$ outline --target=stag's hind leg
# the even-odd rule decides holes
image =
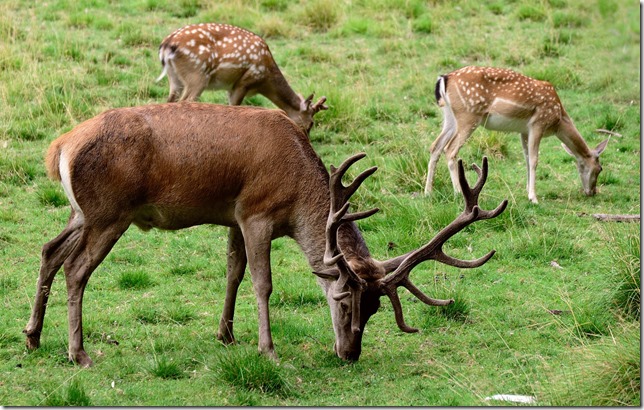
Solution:
[[[69,341],[69,356],[70,360],[84,367],[92,366],[92,361],[85,351],[83,346],[82,323],[82,301],[85,288],[90,276],[95,269],[103,260],[130,224],[121,222],[104,228],[98,228],[94,226],[85,226],[77,246],[69,257],[65,260],[64,265],[68,297]]]
[[[227,267],[227,283],[225,300],[222,315],[220,320],[217,338],[227,344],[234,343],[233,324],[235,305],[238,289],[240,284],[243,279],[247,262],[244,238],[239,228],[230,228],[228,242]]]
[[[55,275],[69,255],[74,250],[78,243],[82,229],[82,218],[77,216],[73,211],[65,229],[55,238],[43,246],[42,251],[41,263],[35,299],[30,320],[23,331],[26,335],[26,347],[31,350],[39,347],[45,312],[50,291]]]

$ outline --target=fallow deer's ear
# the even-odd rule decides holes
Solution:
[[[321,278],[326,279],[336,280],[338,279],[340,275],[340,271],[336,268],[331,268],[326,270],[317,272],[315,271],[312,273],[314,274]]]
[[[311,109],[313,113],[314,114],[322,110],[327,110],[329,107],[323,103],[327,102],[326,101],[326,97],[322,96],[312,107],[311,105]]]
[[[561,145],[568,154],[574,157],[575,157],[574,153],[564,144],[562,142]]]
[[[305,99],[302,99],[302,96],[300,95],[301,100],[300,105],[300,111],[308,111],[310,108],[314,94],[311,94],[310,96]]]
[[[610,139],[607,139],[598,144],[594,151],[597,156],[599,156],[605,149],[609,140]]]

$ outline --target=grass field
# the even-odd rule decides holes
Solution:
[[[636,5],[616,0],[429,0],[319,0],[292,2],[285,0],[240,0],[221,2],[198,0],[53,0],[42,2],[3,0],[0,7],[0,405],[13,406],[222,406],[226,405],[301,406],[461,406],[504,405],[484,398],[497,394],[533,395],[538,406],[640,405],[640,224],[597,221],[591,214],[639,214],[640,208],[640,15]],[[467,164],[489,157],[490,174],[480,202],[487,209],[508,198],[508,208],[498,219],[476,223],[446,243],[446,252],[461,258],[478,258],[494,247],[498,253],[481,269],[461,270],[430,261],[412,271],[413,282],[431,296],[457,300],[449,310],[424,306],[405,291],[400,292],[407,322],[422,329],[417,335],[399,332],[388,301],[366,326],[361,361],[349,365],[335,358],[329,308],[302,254],[291,239],[275,240],[272,255],[274,290],[271,299],[272,330],[280,365],[258,356],[256,303],[249,278],[242,283],[236,307],[236,345],[225,347],[214,338],[225,295],[226,228],[205,225],[175,232],[128,230],[90,280],[84,299],[85,346],[96,366],[84,370],[68,362],[66,290],[62,271],[53,283],[40,349],[27,352],[22,331],[28,321],[34,296],[42,245],[62,231],[70,211],[61,187],[46,178],[42,157],[51,140],[106,109],[162,102],[167,98],[167,79],[154,83],[161,70],[156,51],[162,39],[177,27],[196,22],[223,22],[245,27],[263,36],[293,89],[303,94],[326,95],[330,109],[317,115],[310,141],[328,167],[361,150],[369,155],[355,168],[380,167],[357,193],[354,203],[360,210],[378,206],[382,211],[359,224],[374,257],[381,260],[420,247],[462,210],[462,199],[453,195],[445,159],[439,161],[434,197],[421,196],[431,144],[441,130],[441,114],[432,94],[437,76],[469,64],[506,67],[553,83],[570,115],[591,148],[607,137],[594,132],[598,127],[614,131],[603,157],[596,197],[584,197],[573,158],[566,154],[555,137],[542,140],[536,187],[540,204],[530,204],[525,191],[525,166],[519,136],[478,130],[459,153]],[[206,92],[201,101],[225,104],[225,92]],[[274,107],[259,95],[244,103]]]

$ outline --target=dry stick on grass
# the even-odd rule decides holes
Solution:
[[[617,222],[636,222],[640,221],[640,215],[628,214],[592,214],[593,217],[599,220],[608,222],[612,221]]]
[[[606,129],[596,129],[595,131],[599,133],[602,133],[617,137],[622,137],[622,135],[616,132],[611,131]]]

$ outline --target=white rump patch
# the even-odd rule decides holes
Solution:
[[[62,148],[60,155],[59,170],[61,178],[61,182],[65,193],[70,203],[76,214],[76,219],[77,223],[82,223],[84,220],[84,216],[82,210],[77,202],[72,189],[69,162],[64,150]]]

